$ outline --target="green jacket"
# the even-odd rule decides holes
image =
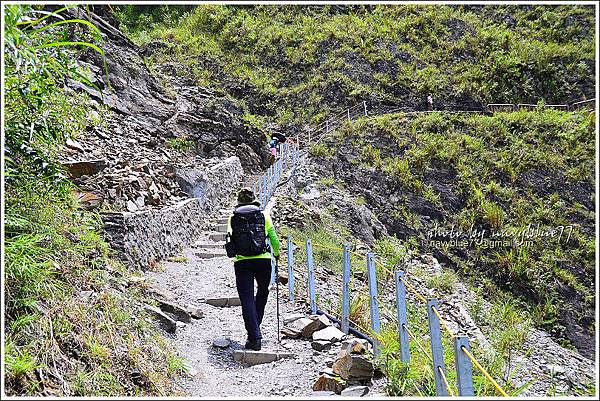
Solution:
[[[280,249],[280,243],[277,237],[276,231],[268,212],[262,211],[265,218],[265,231],[270,242],[273,255],[278,258]],[[234,262],[252,259],[271,259],[271,252],[266,252],[258,255],[250,256],[235,255]],[[231,235],[232,233],[231,220],[233,216],[229,216],[227,224],[227,232]],[[256,208],[258,211],[258,207],[254,205],[245,205],[237,207],[244,208]]]

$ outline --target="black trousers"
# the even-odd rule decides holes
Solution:
[[[271,275],[271,259],[253,259],[239,261],[234,263],[234,267],[236,279],[236,284],[242,308],[242,314],[249,339],[262,339],[260,327],[264,314],[265,307],[267,302]],[[257,283],[257,287],[256,296],[254,293],[254,283],[255,279]]]

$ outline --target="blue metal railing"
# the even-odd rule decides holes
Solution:
[[[253,184],[252,189],[261,205],[263,211],[274,193],[284,172],[290,169],[294,169],[298,163],[299,155],[299,147],[297,143],[298,142],[288,143],[287,142],[280,145],[279,151],[275,162],[262,174],[258,177],[257,181]]]

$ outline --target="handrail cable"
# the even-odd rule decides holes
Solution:
[[[451,397],[455,397],[456,396],[449,384],[449,383],[443,370],[442,368],[441,370],[441,366],[437,366],[437,369],[447,390]]]
[[[407,332],[410,338],[412,338],[414,342],[417,346],[421,352],[423,354],[432,362],[433,362],[433,358],[432,357],[423,347],[420,343],[415,335],[409,329],[405,324],[402,324],[402,328]]]
[[[502,388],[485,369],[480,364],[465,346],[462,346],[461,349],[469,358],[471,361],[484,375],[493,385],[499,393],[501,393],[503,396],[508,397],[508,395]]]
[[[506,392],[502,388],[476,359],[471,353],[466,350],[463,346],[462,348],[473,363],[503,396],[508,396]],[[455,335],[441,316],[436,307],[432,307],[432,311],[435,313],[443,327],[448,333],[452,339],[455,338]],[[400,278],[408,289],[416,295],[419,299],[425,303],[427,303],[427,299],[422,295],[409,283],[404,278]],[[391,274],[393,274],[385,265],[376,259],[375,261],[382,269]],[[402,326],[407,330],[407,332],[413,339],[421,349],[423,351],[416,339],[405,325]],[[317,244],[322,247],[332,249],[339,251],[339,249],[317,243],[313,243],[313,245]],[[354,322],[350,321],[363,330],[365,329],[362,328]],[[360,256],[364,256],[353,251],[349,251],[357,254]]]

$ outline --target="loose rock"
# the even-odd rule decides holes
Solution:
[[[351,386],[341,391],[341,395],[344,396],[357,397],[361,397],[365,395],[369,392],[369,388],[366,386]]]
[[[231,342],[228,338],[218,338],[213,341],[213,347],[219,348],[222,349],[228,348],[230,346]]]
[[[313,391],[330,391],[335,393],[339,395],[344,388],[346,382],[339,377],[335,376],[331,376],[327,374],[321,374],[316,381],[313,386]]]
[[[317,351],[322,351],[330,349],[332,345],[332,343],[328,341],[313,341],[311,344],[312,348]]]
[[[336,342],[340,341],[346,335],[341,331],[333,326],[329,326],[321,330],[314,332],[312,336],[313,341],[323,341]]]

